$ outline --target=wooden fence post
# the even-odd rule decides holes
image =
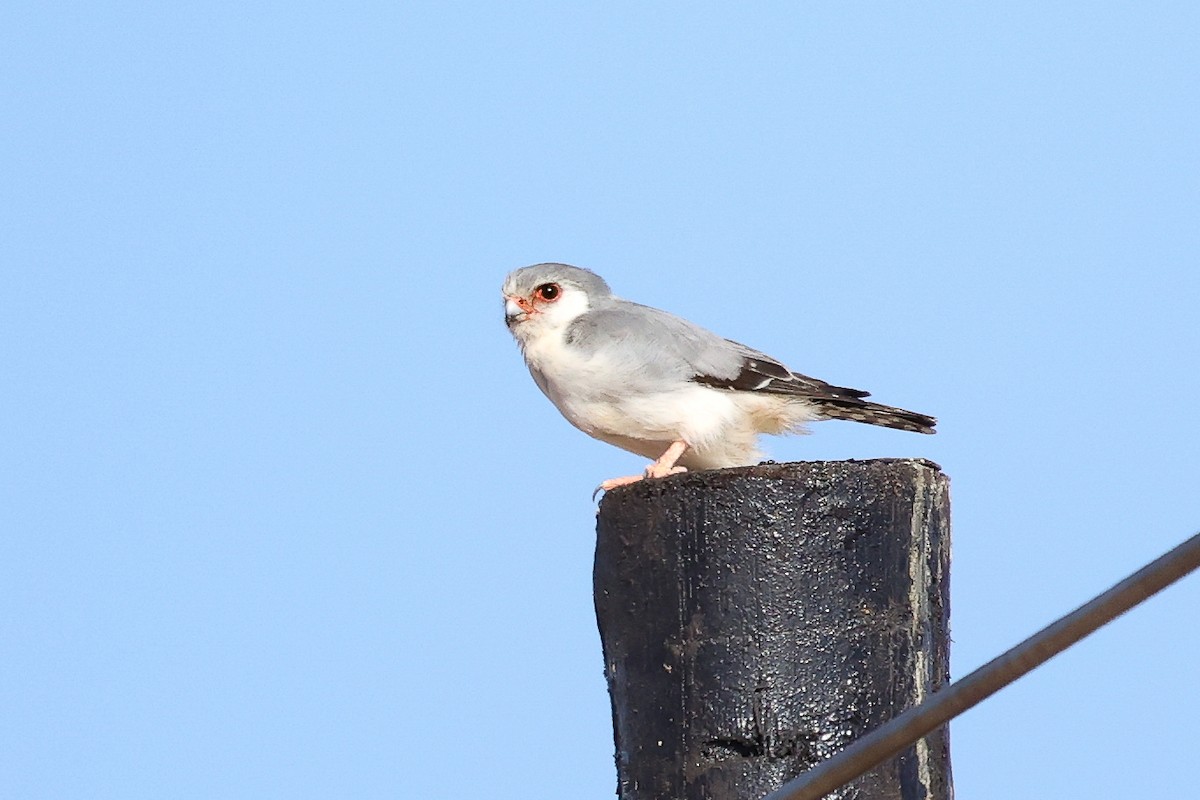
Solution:
[[[757,800],[948,683],[949,480],[928,460],[884,460],[779,464],[686,474],[639,483],[607,493],[600,507],[594,577],[595,600],[612,703],[620,800]],[[870,800],[950,800],[952,794],[947,733],[942,729],[828,797]]]

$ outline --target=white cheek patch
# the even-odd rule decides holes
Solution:
[[[589,302],[585,293],[577,289],[565,289],[557,302],[549,303],[542,302],[537,304],[538,311],[544,316],[547,323],[554,328],[564,328],[577,318],[589,310]]]
[[[572,322],[589,309],[589,302],[586,294],[579,289],[567,288],[557,301],[550,302],[542,301],[535,303],[532,311],[517,325],[511,329],[523,351],[529,366],[540,369],[546,362],[563,364],[575,361],[576,356],[570,352],[566,342],[566,331]]]

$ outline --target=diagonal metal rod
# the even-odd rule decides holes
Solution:
[[[1106,591],[953,684],[931,695],[925,703],[904,712],[815,767],[766,796],[763,800],[818,800],[908,747],[924,736],[1011,683],[1128,610],[1200,566],[1200,534],[1197,534]]]

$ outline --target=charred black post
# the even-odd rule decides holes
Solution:
[[[948,683],[948,575],[950,546],[948,481],[936,465],[919,459],[778,464],[687,474],[643,482],[609,492],[601,503],[594,577],[596,606],[613,709],[619,797],[623,800],[757,800]],[[871,800],[948,800],[952,796],[947,734],[944,728],[829,797]]]

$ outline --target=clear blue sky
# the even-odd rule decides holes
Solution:
[[[1007,3],[962,7],[883,4],[247,3],[15,3],[0,9],[0,347],[3,474],[0,510],[0,796],[15,798],[611,798],[614,790],[611,726],[590,592],[596,482],[640,468],[641,460],[576,433],[536,390],[502,324],[498,286],[508,269],[550,259],[593,267],[624,296],[669,309],[788,361],[795,369],[940,417],[936,438],[831,421],[807,437],[767,443],[776,460],[928,456],[953,476],[953,673],[959,677],[1198,529],[1200,469],[1200,7],[1195,3]],[[1193,576],[953,724],[953,766],[961,798],[1183,797],[1195,786],[1199,579]]]

